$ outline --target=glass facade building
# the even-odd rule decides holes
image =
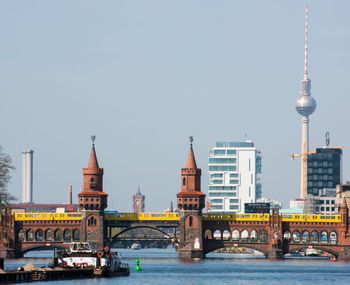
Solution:
[[[341,183],[342,179],[342,150],[339,148],[317,148],[315,153],[307,155],[307,176],[307,193],[313,195],[322,195],[325,190],[323,189],[335,189],[337,184]]]
[[[307,185],[306,212],[312,214],[322,214],[327,215],[335,213],[336,188],[342,181],[342,150],[339,148],[317,148],[315,153],[309,154],[307,157]]]
[[[256,199],[261,197],[261,184],[258,176],[261,172],[261,155],[254,146],[254,142],[248,141],[244,142],[217,142],[215,147],[210,151],[208,159],[209,178],[208,189],[209,207],[208,211],[213,213],[224,212],[228,212],[232,213],[239,212],[244,212],[244,203],[255,203]]]

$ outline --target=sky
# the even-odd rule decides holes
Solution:
[[[82,168],[87,167],[91,148],[90,135],[96,135],[96,150],[100,166],[104,168],[104,190],[109,196],[109,209],[132,211],[132,195],[136,193],[139,184],[142,193],[146,195],[146,211],[161,211],[169,207],[171,199],[176,205],[176,194],[181,190],[180,170],[185,166],[189,148],[188,136],[194,136],[194,150],[198,166],[202,169],[202,191],[208,193],[208,153],[217,141],[241,141],[248,137],[262,153],[262,196],[282,201],[284,207],[289,207],[289,200],[298,197],[300,185],[300,159],[291,160],[290,155],[301,151],[301,116],[295,111],[295,102],[299,96],[300,82],[303,78],[305,1],[116,1],[34,1],[0,1],[0,75],[1,121],[0,144],[12,158],[15,168],[8,190],[21,201],[22,173],[22,149],[34,149],[34,203],[68,203],[68,185],[73,185],[74,203],[82,183]],[[350,61],[350,1],[309,1],[309,75],[312,81],[311,93],[317,103],[316,111],[310,116],[310,149],[325,146],[325,132],[330,131],[330,145],[343,145],[343,182],[350,180],[350,135],[348,128]]]

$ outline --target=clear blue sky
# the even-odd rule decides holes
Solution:
[[[244,140],[244,135],[253,140],[263,156],[263,196],[282,200],[286,206],[289,200],[298,196],[300,180],[300,161],[290,161],[290,154],[301,152],[301,118],[294,108],[303,74],[305,1],[64,1],[0,1],[0,68],[1,128],[0,143],[11,156],[16,167],[9,190],[21,200],[21,151],[28,148],[34,150],[34,202],[68,202],[68,184],[73,184],[74,200],[82,182],[82,168],[87,166],[91,147],[90,134],[97,135],[96,148],[100,166],[105,169],[104,189],[109,195],[109,206],[120,211],[131,211],[131,197],[137,190],[138,181],[146,198],[146,211],[159,211],[169,206],[180,188],[180,169],[185,166],[188,153],[188,136],[193,134],[197,165],[202,168],[202,190],[207,193],[208,151],[220,140]],[[311,117],[310,130],[311,148],[323,146],[325,131],[331,131],[331,145],[344,145],[343,180],[350,180],[350,136],[348,124],[350,63],[350,1],[308,1],[310,7],[309,72],[312,83],[312,96],[317,100],[317,109]]]

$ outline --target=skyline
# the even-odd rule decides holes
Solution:
[[[285,208],[288,201],[299,196],[300,162],[290,160],[290,154],[300,151],[300,118],[294,108],[303,76],[304,30],[305,2],[294,3],[264,2],[253,1],[254,5],[225,1],[215,4],[205,1],[166,3],[157,1],[129,3],[106,1],[104,5],[95,5],[90,1],[70,3],[70,9],[66,9],[68,2],[50,3],[38,1],[36,6],[25,2],[20,8],[12,3],[1,3],[1,23],[4,28],[0,56],[0,90],[3,100],[2,120],[8,122],[3,128],[1,144],[12,158],[16,168],[8,191],[21,201],[21,150],[28,148],[34,150],[34,199],[35,203],[68,201],[68,186],[73,184],[73,199],[76,203],[82,180],[82,168],[87,166],[91,145],[89,135],[97,135],[96,150],[100,166],[104,168],[104,189],[109,195],[109,208],[131,211],[132,195],[136,193],[139,181],[142,194],[146,195],[146,211],[160,211],[167,207],[181,187],[180,170],[185,166],[189,144],[186,137],[193,135],[197,164],[202,170],[202,191],[208,194],[208,153],[217,141],[243,141],[246,133],[262,154],[262,196],[282,201]],[[331,132],[331,145],[344,145],[343,182],[350,179],[350,160],[346,151],[350,145],[346,122],[349,67],[350,22],[346,13],[349,4],[345,1],[334,4],[323,1],[308,1],[310,14],[309,71],[313,81],[312,96],[319,102],[310,122],[310,149],[323,146],[326,130]]]

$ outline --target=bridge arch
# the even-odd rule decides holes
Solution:
[[[60,250],[64,250],[68,248],[67,246],[61,245],[53,245],[47,246],[43,244],[39,244],[41,245],[35,245],[29,246],[25,248],[20,252],[23,254],[24,254],[31,251],[51,250],[55,250],[56,249]]]
[[[227,247],[232,247],[233,245],[234,244],[230,244],[224,243],[219,241],[219,242],[214,245],[211,245],[209,248],[211,249],[207,249],[205,253],[206,254],[210,253],[216,250]],[[266,257],[268,253],[266,250],[257,246],[255,246],[248,244],[242,243],[244,244],[239,244],[239,247],[252,249],[262,253]]]
[[[213,239],[212,231],[210,229],[206,229],[204,232],[204,238],[207,239]]]
[[[39,230],[36,230],[35,236],[35,240],[38,241],[42,241],[43,239],[43,233],[42,229],[37,229]]]
[[[170,239],[172,239],[172,235],[171,237],[170,235],[159,228],[145,225],[141,225],[143,226],[130,227],[123,230],[114,236],[112,237],[112,241],[118,238],[118,237],[124,233],[134,229],[143,228],[147,228],[158,231],[166,236]]]
[[[321,245],[313,245],[312,248],[317,250],[321,250],[326,252],[336,257],[338,257],[340,253],[340,252],[337,251],[326,247],[324,247]],[[302,250],[308,249],[310,247],[306,245],[300,245],[300,247],[294,247],[288,252],[298,252]]]

